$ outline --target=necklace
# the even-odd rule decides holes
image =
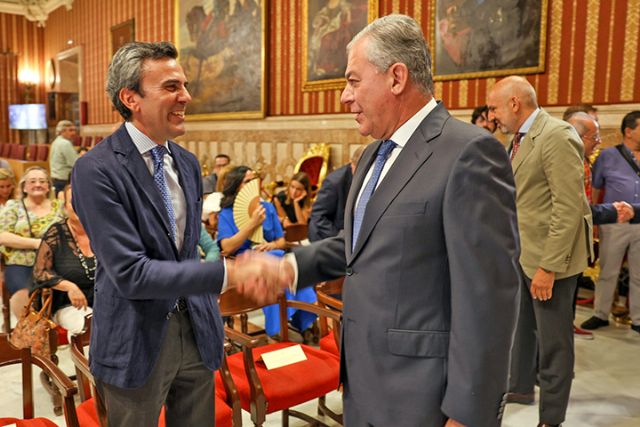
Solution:
[[[87,259],[82,252],[70,225],[68,225],[69,231],[73,240],[75,244],[78,255],[78,258],[87,278],[92,282],[96,281],[95,280],[95,273],[97,265],[97,260],[95,256],[89,257],[89,260],[92,261],[92,265],[90,267]]]

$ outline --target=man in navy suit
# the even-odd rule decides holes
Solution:
[[[166,426],[194,426],[213,425],[215,420],[213,371],[219,367],[222,355],[223,328],[216,297],[226,288],[251,279],[255,285],[265,280],[254,278],[266,274],[266,260],[254,259],[250,265],[227,262],[201,263],[196,249],[201,230],[202,184],[200,169],[195,156],[170,140],[184,133],[185,108],[190,99],[185,74],[176,60],[178,51],[169,43],[136,43],[124,45],[115,55],[108,71],[107,90],[113,104],[126,121],[119,129],[77,162],[72,175],[74,206],[89,236],[98,261],[90,354],[91,369],[106,405],[109,426],[156,426],[161,408],[166,405]]]
[[[313,204],[308,227],[308,238],[312,242],[335,236],[344,228],[344,212],[347,198],[351,184],[353,174],[360,157],[365,147],[361,146],[356,149],[351,157],[349,164],[342,166],[325,177],[318,192],[316,200]]]

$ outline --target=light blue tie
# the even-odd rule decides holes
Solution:
[[[176,240],[176,236],[177,230],[174,211],[168,186],[167,185],[164,172],[164,156],[167,152],[167,149],[161,145],[157,145],[151,150],[154,166],[153,179],[162,197],[162,199],[168,214],[169,221],[171,228],[171,234],[174,241]]]
[[[380,146],[377,155],[372,174],[363,191],[354,213],[353,228],[352,250],[354,250],[363,220],[367,204],[375,189],[384,166],[392,150],[397,146],[396,143],[391,140],[385,140]]]

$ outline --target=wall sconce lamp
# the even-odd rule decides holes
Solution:
[[[35,98],[35,87],[39,84],[40,80],[39,74],[35,71],[30,69],[22,69],[18,75],[18,80],[23,87],[23,93],[24,103],[28,104],[33,102]]]

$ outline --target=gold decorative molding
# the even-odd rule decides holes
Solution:
[[[595,84],[595,76],[597,61],[597,48],[599,28],[598,22],[600,6],[600,0],[589,0],[585,9],[587,13],[585,48],[582,84],[582,93],[581,100],[584,102],[592,102],[594,98]]]
[[[612,6],[609,18],[609,28],[608,47],[608,51],[606,65],[606,74],[604,83],[605,87],[604,101],[608,102],[610,98],[609,93],[610,95],[611,71],[612,66],[613,48],[614,29],[615,21],[615,2]]]
[[[283,87],[282,70],[283,58],[282,51],[283,39],[282,10],[282,1],[275,1],[275,21],[278,25],[273,25],[269,28],[276,31],[275,38],[275,82],[274,89],[275,103],[274,114],[278,115],[282,114],[282,97]]]
[[[631,101],[633,97],[634,86],[636,78],[636,60],[637,56],[640,15],[640,0],[628,0],[627,11],[623,60],[620,101]]]
[[[561,52],[563,11],[563,0],[552,0],[551,7],[552,9],[550,14],[551,22],[549,47],[548,76],[549,74],[548,84],[547,99],[550,104],[554,104],[558,102],[559,72]]]
[[[468,85],[469,81],[467,80],[461,80],[460,82],[459,80],[458,101],[458,105],[463,106],[467,106],[468,104]]]
[[[572,14],[570,48],[568,80],[567,85],[568,89],[569,97],[568,101],[572,103],[579,103],[571,100],[572,94],[574,68],[575,56],[575,38],[576,34],[577,12],[577,0],[573,0],[572,7]]]

